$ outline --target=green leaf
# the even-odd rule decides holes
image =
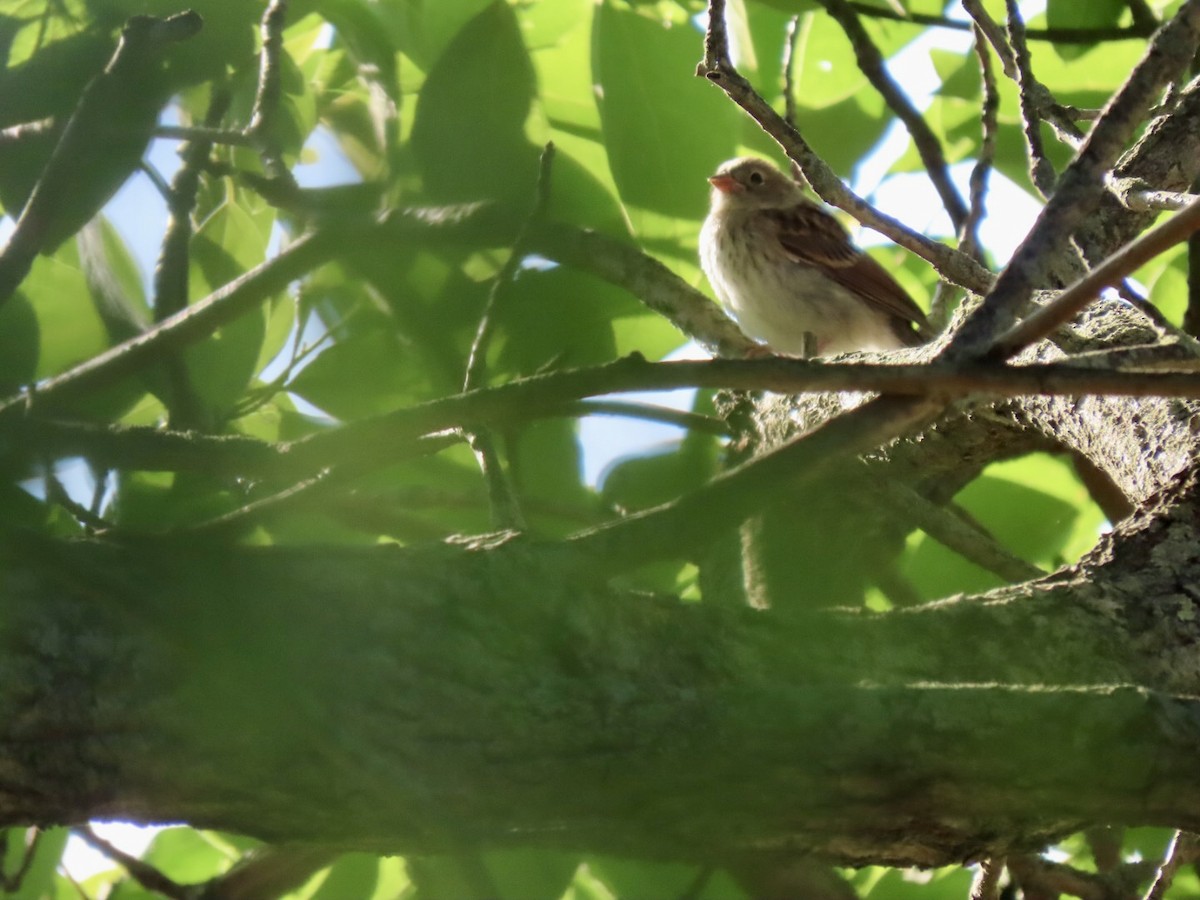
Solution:
[[[582,484],[582,465],[576,423],[572,420],[539,420],[522,429],[507,441],[510,473],[519,496],[527,502],[526,515],[540,534],[566,534],[577,529],[582,521],[589,521],[594,509],[594,495]]]
[[[536,88],[533,68],[513,9],[501,0],[496,0],[465,25],[432,67],[421,91],[410,141],[430,198],[438,203],[491,198],[517,199],[532,204],[539,152],[526,134],[526,121],[530,115]]]
[[[56,868],[60,863],[69,835],[68,828],[49,828],[39,833],[33,859],[17,891],[4,893],[5,900],[42,900],[50,894]],[[32,830],[17,827],[4,830],[5,844],[3,858],[3,870],[7,875],[16,872],[21,866],[26,854],[27,846],[26,841]]]
[[[587,869],[606,884],[617,898],[693,896],[699,900],[746,900],[747,896],[724,871],[717,871],[707,876],[695,866],[675,863],[663,863],[595,856],[586,860]],[[702,878],[702,887],[695,889]]]
[[[650,211],[668,217],[699,221],[706,212],[708,192],[706,181],[720,162],[734,155],[737,111],[720,90],[693,75],[702,50],[702,36],[691,24],[659,21],[632,9],[618,0],[605,0],[596,8],[593,30],[593,73],[598,89],[603,135],[614,180],[639,232],[674,233],[680,225],[638,216],[639,211]]]
[[[808,136],[811,145],[837,172],[849,174],[865,155],[882,137],[892,120],[881,97],[873,91],[862,91],[858,94],[819,108],[802,105],[797,109],[797,119],[802,133]]]
[[[1112,27],[1118,25],[1123,14],[1127,8],[1126,0],[1090,0],[1083,2],[1076,0],[1047,0],[1046,13],[1047,24],[1050,28],[1063,29],[1091,29]],[[1086,47],[1076,44],[1055,43],[1051,45],[1056,53],[1064,60],[1076,59],[1086,53]]]
[[[543,850],[509,850],[487,853],[484,857],[484,863],[501,900],[558,900],[570,884],[579,861],[575,855]]]
[[[322,0],[319,6],[320,12],[336,30],[338,42],[344,42],[356,63],[374,66],[378,73],[377,80],[393,101],[399,101],[399,88],[396,61],[396,52],[376,5],[366,3],[361,0]]]
[[[92,304],[86,280],[78,264],[78,258],[73,240],[60,247],[53,258],[39,257],[19,290],[37,314],[40,342],[37,377],[43,378],[60,372],[89,358],[107,348],[109,341],[103,322]]]
[[[496,379],[532,374],[547,367],[568,368],[597,364],[614,357],[615,351],[611,320],[617,314],[629,314],[643,310],[628,294],[608,283],[565,267],[557,267],[547,270],[528,269],[502,291],[495,311],[497,359],[494,374]]]
[[[519,18],[527,46],[534,50],[556,44],[571,31],[578,28],[589,20],[593,4],[588,0],[554,0],[554,2],[539,2],[525,8]]]
[[[336,418],[348,421],[397,409],[412,401],[423,381],[423,373],[413,363],[411,355],[394,333],[378,328],[335,343],[299,372],[287,388]]]
[[[0,307],[0,396],[7,397],[34,380],[38,366],[40,340],[39,329],[39,320],[28,298],[22,293],[17,293]]]
[[[344,898],[366,898],[372,896],[375,891],[379,873],[379,857],[364,853],[347,853],[340,857],[335,864],[331,866],[316,892],[312,894],[311,900],[344,900]]]

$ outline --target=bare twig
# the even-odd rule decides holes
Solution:
[[[724,419],[693,412],[683,411],[649,404],[612,400],[584,400],[564,407],[563,412],[568,415],[591,416],[610,416],[636,419],[670,425],[693,431],[720,436],[731,435],[731,428]]]
[[[969,208],[967,217],[959,231],[959,249],[985,265],[985,256],[978,237],[978,228],[986,214],[986,201],[990,174],[994,160],[998,125],[999,95],[985,33],[978,26],[975,30],[974,50],[980,67],[983,92],[980,148],[969,179]],[[951,299],[961,291],[940,279],[932,295],[930,306],[930,319],[939,330],[945,327],[952,315]]]
[[[463,386],[464,392],[486,385],[486,358],[496,326],[498,302],[502,292],[513,280],[526,254],[530,224],[542,217],[549,198],[551,168],[554,156],[554,143],[547,143],[541,154],[533,204],[514,241],[508,257],[493,280],[468,357]],[[493,435],[485,428],[472,428],[467,432],[468,441],[478,461],[488,489],[495,527],[502,529],[525,530],[526,524],[516,490],[503,468]]]
[[[706,32],[704,57],[697,67],[697,74],[708,79],[721,88],[782,147],[792,161],[798,165],[813,188],[825,201],[844,210],[859,221],[930,262],[945,279],[973,291],[984,293],[992,283],[993,276],[972,258],[915,232],[894,218],[885,216],[847,188],[824,160],[819,157],[793,127],[757,94],[747,80],[740,75],[730,61],[724,18],[725,0],[710,0],[708,28]]]
[[[1003,873],[1006,861],[1004,857],[994,857],[986,859],[981,862],[979,871],[972,884],[969,900],[999,900],[1000,892],[1000,879]]]
[[[1156,33],[1143,57],[1110,102],[1103,117],[1094,124],[1083,147],[1061,176],[1056,190],[1013,255],[985,302],[966,320],[945,352],[950,360],[986,353],[996,336],[1007,330],[1030,298],[1035,285],[1045,282],[1052,260],[1066,246],[1070,236],[1098,206],[1104,190],[1106,176],[1165,85],[1175,79],[1190,62],[1200,36],[1200,0],[1185,0],[1174,18]]]
[[[1015,82],[1018,76],[1013,50],[1003,29],[993,18],[983,5],[982,0],[961,0],[963,8],[972,18],[975,28],[982,32],[997,54],[1005,75]]]
[[[1183,192],[1155,190],[1139,179],[1125,178],[1110,178],[1109,188],[1119,201],[1128,209],[1139,212],[1155,210],[1181,210],[1199,196],[1198,192]]]
[[[1047,574],[1036,566],[1013,554],[989,534],[945,508],[929,501],[913,489],[893,481],[885,482],[879,478],[874,497],[881,505],[889,509],[896,518],[919,528],[936,541],[969,561],[1009,582],[1018,583],[1043,577]]]
[[[1047,335],[1078,313],[1105,288],[1117,285],[1130,273],[1156,256],[1188,237],[1200,227],[1200,197],[1172,218],[1140,236],[1133,242],[1107,258],[1103,263],[1055,297],[1053,301],[1030,315],[996,339],[992,346],[992,353],[998,358],[1007,358],[1029,344]]]
[[[1165,858],[1158,868],[1154,881],[1144,896],[1144,900],[1164,900],[1179,868],[1196,860],[1200,853],[1200,838],[1195,834],[1178,830],[1173,837]]]
[[[166,194],[169,219],[154,274],[154,305],[155,321],[159,322],[187,307],[189,247],[192,235],[191,215],[194,208],[202,170],[212,149],[212,141],[201,138],[187,143],[179,149],[181,164]],[[228,90],[218,89],[213,95],[206,114],[205,127],[216,126],[227,112],[232,99]]]
[[[1023,888],[1053,895],[1066,894],[1086,900],[1110,900],[1114,898],[1131,896],[1137,883],[1148,874],[1147,869],[1153,872],[1153,867],[1145,863],[1131,863],[1120,866],[1108,873],[1100,874],[1082,871],[1068,865],[1054,862],[1031,855],[1009,856],[1008,863],[1009,871]]]
[[[797,109],[795,97],[795,67],[800,30],[801,17],[797,14],[789,20],[785,36],[783,66],[785,117],[787,122],[794,128],[798,129],[797,118]]]
[[[79,503],[72,498],[62,483],[51,470],[45,479],[46,485],[47,500],[63,508],[72,516],[86,529],[93,532],[102,531],[111,527],[111,523],[95,513],[90,508]]]
[[[156,892],[174,900],[195,900],[196,891],[171,879],[155,867],[121,850],[95,833],[90,827],[86,825],[75,829],[75,833],[91,846],[122,866],[138,884],[150,891]]]
[[[282,76],[281,57],[283,45],[283,31],[286,23],[287,0],[271,0],[264,12],[260,27],[262,46],[258,87],[251,116],[245,132],[251,137],[261,156],[267,176],[273,179],[290,179],[290,173],[282,158],[282,152],[276,137],[276,125],[282,94]]]
[[[256,143],[255,139],[244,130],[214,128],[203,126],[181,126],[161,125],[156,128],[155,133],[156,137],[187,141],[191,142],[200,141],[233,146],[254,147]]]
[[[555,151],[553,143],[547,143],[541,153],[533,203],[515,238],[508,257],[494,278],[470,349],[463,386],[464,391],[483,386],[486,380],[486,357],[496,325],[496,311],[499,297],[504,288],[513,280],[526,254],[532,224],[542,217],[549,199],[550,173]]]
[[[1033,98],[1036,84],[1032,71],[1031,60],[1024,34],[1024,24],[1016,0],[1006,0],[1009,43],[1013,50],[1016,63],[1022,123],[1026,142],[1030,179],[1043,198],[1049,197],[1053,192],[1057,174],[1047,156],[1042,142],[1040,129],[1043,120],[1038,105]]]
[[[983,91],[980,149],[969,180],[970,193],[968,214],[960,230],[960,249],[982,261],[977,228],[986,214],[986,200],[989,178],[995,154],[998,123],[997,119],[1000,99],[986,39],[982,30],[977,28],[975,32],[974,48],[980,67]]]
[[[890,109],[904,124],[908,130],[928,175],[946,210],[956,231],[963,227],[968,213],[967,207],[950,177],[947,161],[940,141],[903,90],[888,73],[884,58],[847,0],[816,0],[841,26],[853,47],[859,67]]]
[[[1143,26],[1136,23],[1132,26],[1122,26],[1091,28],[1052,28],[1028,29],[1027,36],[1030,40],[1037,40],[1060,44],[1084,44],[1091,45],[1105,41],[1123,40],[1148,37],[1154,30],[1154,26]],[[909,11],[901,13],[859,0],[850,0],[850,4],[861,16],[911,23],[915,25],[940,27],[953,30],[968,31],[972,23],[943,16]],[[963,6],[968,9],[967,4],[971,0],[964,0]]]

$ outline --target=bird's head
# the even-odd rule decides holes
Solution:
[[[755,209],[760,208],[783,208],[791,206],[802,200],[803,196],[798,184],[765,160],[751,157],[741,157],[724,162],[708,180],[713,187],[712,200],[714,209],[723,208]]]

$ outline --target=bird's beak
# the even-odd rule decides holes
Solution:
[[[708,180],[717,190],[724,194],[731,194],[741,192],[743,188],[734,177],[725,174],[711,176]]]

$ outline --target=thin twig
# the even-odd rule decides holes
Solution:
[[[1040,131],[1043,118],[1034,97],[1036,81],[1032,72],[1031,60],[1024,32],[1024,23],[1016,0],[1006,0],[1008,41],[1013,50],[1016,64],[1023,132],[1025,136],[1030,179],[1044,200],[1053,193],[1057,175],[1052,164],[1046,154]]]
[[[961,0],[963,8],[972,18],[975,28],[982,32],[995,51],[1006,76],[1015,82],[1018,76],[1015,59],[1005,31],[995,20],[983,5],[982,0]]]
[[[1155,210],[1181,210],[1199,196],[1197,192],[1184,192],[1155,190],[1138,178],[1109,178],[1109,187],[1115,197],[1127,208],[1133,211],[1140,212]]]
[[[243,130],[214,128],[199,126],[184,126],[160,125],[155,128],[155,137],[193,142],[198,141],[206,141],[215,144],[246,147],[255,147],[255,139]]]
[[[192,230],[191,216],[195,205],[202,170],[207,161],[213,145],[210,139],[200,138],[188,142],[178,149],[181,165],[166,193],[169,219],[154,273],[154,321],[158,322],[187,307],[189,252]],[[205,127],[215,127],[225,115],[231,102],[230,91],[218,88],[214,93],[205,117]]]
[[[970,257],[913,231],[894,218],[884,215],[848,189],[823,159],[816,154],[800,134],[761,97],[731,63],[724,19],[725,0],[709,0],[709,18],[704,44],[704,57],[697,67],[697,75],[708,79],[718,86],[780,145],[788,156],[801,170],[818,195],[827,202],[849,213],[852,217],[926,260],[947,280],[976,292],[985,292],[993,282],[992,274]]]
[[[785,119],[792,127],[798,129],[797,108],[795,97],[795,69],[800,30],[801,16],[795,15],[789,20],[785,35],[783,65]]]
[[[878,479],[873,498],[899,519],[919,528],[936,541],[965,559],[1009,582],[1017,583],[1044,577],[1047,573],[1011,552],[989,534],[945,508],[930,501],[911,488],[897,482]]]
[[[1099,42],[1145,38],[1154,32],[1154,27],[1147,27],[1136,24],[1132,26],[1120,26],[1093,28],[1050,28],[1028,29],[1027,34],[1028,39],[1060,44],[1080,44],[1093,45]],[[922,26],[931,26],[969,32],[972,23],[937,15],[908,11],[903,14],[859,0],[850,0],[850,4],[861,16],[904,22]],[[964,8],[970,0],[964,0]]]
[[[1005,867],[1005,857],[991,857],[981,861],[979,871],[973,882],[969,900],[999,900],[1000,892],[1000,879]]]
[[[1200,198],[1196,198],[1182,211],[1139,237],[1134,241],[1115,253],[1052,300],[1001,335],[992,344],[992,354],[997,358],[1007,358],[1035,341],[1050,334],[1054,329],[1072,318],[1106,288],[1117,285],[1129,274],[1159,254],[1187,238],[1200,227]]]
[[[1111,872],[1101,874],[1083,871],[1062,863],[1058,863],[1031,855],[1015,855],[1008,858],[1009,871],[1021,886],[1028,891],[1037,890],[1042,894],[1054,895],[1065,894],[1085,900],[1110,900],[1114,898],[1131,896],[1133,887],[1154,870],[1152,865],[1145,863],[1130,863],[1119,866]]]
[[[980,148],[969,179],[969,208],[967,217],[959,231],[959,250],[986,264],[985,256],[978,235],[978,229],[986,214],[986,201],[990,174],[994,160],[998,126],[999,95],[986,36],[982,28],[976,27],[974,33],[974,49],[980,68],[983,91]],[[934,290],[930,304],[930,320],[940,329],[945,327],[951,315],[950,299],[961,292],[947,282],[939,280]]]
[[[283,31],[286,24],[287,0],[271,0],[264,12],[260,25],[262,45],[258,86],[251,116],[245,132],[251,137],[261,156],[267,176],[273,179],[290,179],[290,173],[283,160],[281,150],[276,137],[276,126],[282,95],[282,73],[281,58],[283,46]]]
[[[970,189],[968,214],[960,230],[960,249],[982,261],[978,232],[978,228],[986,213],[986,200],[989,179],[996,148],[1000,99],[987,42],[982,29],[977,28],[975,32],[974,49],[979,63],[983,89],[980,148],[970,176],[969,185]]]
[[[175,881],[153,866],[121,850],[95,833],[89,825],[76,828],[75,832],[88,844],[125,868],[137,883],[147,890],[156,892],[174,900],[194,900],[195,892],[187,886]]]
[[[155,363],[161,358],[205,337],[287,287],[289,283],[331,257],[344,243],[344,237],[328,232],[318,232],[300,238],[279,254],[155,326],[40,384],[36,388],[0,401],[0,417],[45,405],[50,405],[111,383]]]
[[[1009,44],[1013,51],[1017,67],[1015,80],[1019,86],[1022,117],[1027,128],[1039,121],[1045,121],[1054,131],[1059,141],[1074,149],[1078,149],[1083,139],[1083,133],[1076,125],[1077,111],[1058,102],[1044,85],[1033,76],[1025,23],[1014,0],[1005,0],[1009,10],[1007,21]]]
[[[47,473],[46,484],[47,501],[62,507],[86,529],[92,532],[104,530],[111,527],[111,523],[96,514],[88,507],[74,500],[52,470]]]
[[[1158,868],[1154,881],[1142,900],[1164,900],[1169,889],[1180,867],[1196,860],[1200,853],[1200,838],[1195,834],[1179,830],[1173,837],[1165,858]]]
[[[846,0],[816,0],[839,23],[852,45],[860,69],[884,100],[888,107],[907,128],[928,175],[946,210],[956,231],[962,228],[968,213],[967,207],[950,177],[949,169],[941,142],[900,86],[888,73],[883,55],[873,41],[854,10]]]
[[[496,328],[499,297],[513,280],[525,257],[531,223],[541,218],[549,200],[550,176],[554,155],[554,143],[547,143],[541,154],[533,204],[514,241],[507,259],[493,279],[468,357],[463,386],[464,392],[486,385],[487,355]],[[497,528],[524,531],[526,524],[516,489],[503,466],[491,431],[485,428],[470,428],[467,434],[468,441],[478,461],[488,489],[494,524]]]
[[[635,419],[675,426],[692,431],[719,436],[729,436],[732,432],[728,423],[723,419],[698,413],[673,409],[655,405],[613,400],[584,400],[570,405],[563,410],[567,415],[590,416],[608,416]]]
[[[525,257],[532,223],[541,218],[548,203],[550,183],[550,173],[555,151],[553,143],[547,143],[541,153],[533,203],[531,208],[516,236],[507,259],[494,278],[469,353],[463,387],[464,391],[483,386],[486,380],[486,357],[496,325],[496,311],[499,297],[503,289],[513,280]]]

